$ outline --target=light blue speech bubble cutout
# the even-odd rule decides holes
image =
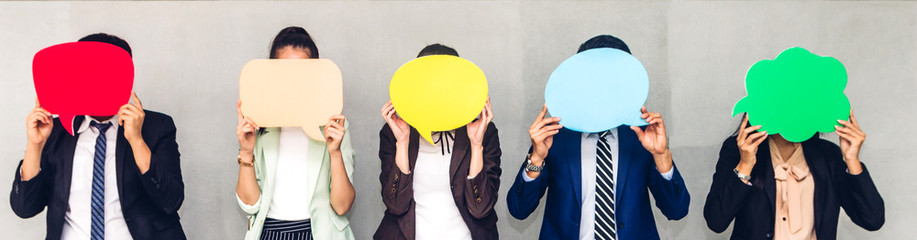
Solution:
[[[569,129],[581,132],[599,132],[615,128],[621,125],[642,126],[649,124],[640,117],[640,110],[647,98],[649,89],[649,83],[647,71],[639,60],[628,53],[617,49],[609,48],[598,48],[581,52],[569,58],[559,65],[551,75],[546,85],[545,92],[545,102],[551,115],[561,118],[560,124]]]

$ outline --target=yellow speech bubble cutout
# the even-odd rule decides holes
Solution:
[[[343,108],[343,90],[342,75],[336,64],[326,59],[256,59],[248,62],[241,71],[239,84],[242,113],[261,127],[278,127],[301,126],[306,134],[314,140],[325,142],[321,129],[332,115],[341,113]]]
[[[389,87],[391,101],[398,115],[409,124],[418,130],[422,137],[432,144],[431,132],[452,130],[468,124],[480,114],[486,102],[488,91],[487,81],[483,71],[473,63],[460,57],[445,55],[434,55],[418,58],[404,64],[395,72]]]

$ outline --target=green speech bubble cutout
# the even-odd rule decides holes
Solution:
[[[799,47],[793,47],[782,52],[773,60],[763,60],[756,63],[750,68],[746,76],[746,87],[747,95],[737,102],[733,110],[733,117],[744,112],[748,114],[750,123],[754,125],[761,125],[760,131],[766,131],[770,134],[781,134],[787,141],[800,142],[810,139],[817,132],[833,132],[838,119],[848,120],[850,111],[850,103],[844,92],[847,82],[847,72],[842,63],[835,58],[819,56]]]

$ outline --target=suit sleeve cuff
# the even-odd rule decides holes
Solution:
[[[532,178],[527,175],[529,174],[526,174],[525,170],[522,170],[521,175],[524,182],[531,182],[537,180],[534,178]]]

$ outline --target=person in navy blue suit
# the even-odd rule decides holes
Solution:
[[[659,113],[649,112],[643,107],[641,117],[650,124],[644,128],[621,126],[601,133],[585,133],[563,128],[558,117],[545,118],[546,106],[529,129],[532,146],[507,195],[507,206],[511,215],[518,219],[525,219],[537,208],[541,199],[549,188],[540,235],[540,239],[659,239],[647,190],[652,191],[656,205],[669,220],[679,220],[688,214],[690,197],[683,180],[673,162],[671,153],[668,147],[663,119]],[[579,52],[595,48],[614,48],[630,53],[626,44],[618,38],[601,34],[580,45]]]

